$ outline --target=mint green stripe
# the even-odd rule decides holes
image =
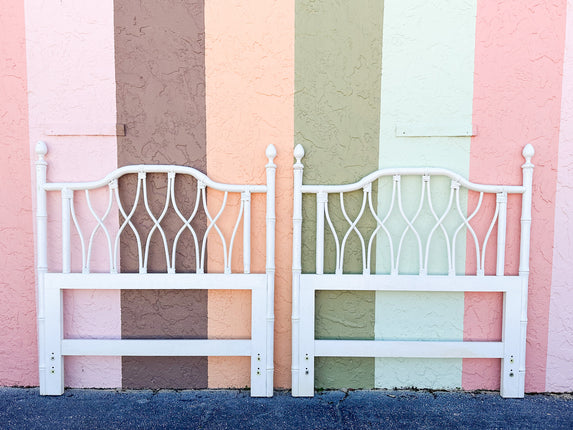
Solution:
[[[305,166],[304,183],[351,183],[378,168],[380,102],[380,72],[382,41],[382,21],[383,1],[372,0],[355,2],[295,0],[295,145],[301,143],[307,152],[303,161]],[[319,292],[316,299],[317,307],[316,334],[317,338],[347,338],[374,339],[374,294],[369,292]],[[316,359],[316,386],[326,388],[354,387],[359,388],[374,387],[374,359]],[[314,271],[315,216],[316,204],[314,199],[304,198],[302,272]],[[362,265],[359,251],[359,242],[355,235],[349,241],[345,269],[351,272],[360,272]],[[325,264],[325,272],[333,272],[335,249],[331,236],[326,233],[325,254],[329,257]],[[345,198],[345,207],[351,216],[357,216],[361,201],[361,191]],[[345,222],[340,212],[340,204],[331,200],[330,208],[340,233]],[[373,220],[365,221],[365,227],[374,228]]]
[[[471,129],[473,88],[473,71],[475,36],[476,0],[462,0],[454,2],[428,2],[424,0],[387,0],[385,4],[382,70],[379,168],[402,166],[441,166],[449,168],[465,176],[469,174],[470,137],[447,137],[458,132],[458,128]],[[379,339],[463,340],[464,293],[376,293],[375,337]],[[435,360],[417,359],[376,359],[375,369],[376,387],[383,388],[403,387],[436,388],[461,388],[462,359]],[[404,212],[412,218],[418,206],[420,184],[411,178],[404,178]],[[404,245],[408,249],[401,258],[400,272],[418,273],[418,252],[414,236],[409,234]],[[435,273],[448,273],[443,236],[438,232],[437,242],[442,242],[432,256],[431,266]],[[433,200],[443,211],[449,191],[449,182],[432,180]],[[389,272],[388,253],[383,250],[385,241],[377,240],[377,273]],[[378,215],[387,212],[391,180],[379,189]],[[418,226],[425,238],[432,226],[433,219]],[[396,132],[404,129],[421,137],[404,137]],[[399,232],[404,228],[397,216],[391,224]],[[465,231],[458,243],[459,248],[465,250]],[[465,255],[459,255],[459,267],[463,272]],[[430,220],[428,209],[424,208],[425,216]],[[460,204],[466,208],[465,195]]]

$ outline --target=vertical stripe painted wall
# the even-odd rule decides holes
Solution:
[[[558,154],[566,6],[566,1],[541,2],[523,1],[479,1],[477,16],[473,121],[478,126],[478,134],[472,140],[470,167],[470,179],[474,181],[496,183],[502,182],[521,183],[521,165],[524,161],[518,157],[524,145],[530,143],[535,147],[532,221],[526,369],[525,391],[544,391],[553,251],[557,158]],[[484,360],[464,360],[463,389],[494,388],[499,386],[499,368]],[[483,323],[478,320],[467,321],[464,330],[464,338],[493,337],[497,326]],[[488,315],[492,300],[479,302],[474,295],[467,294],[465,308],[475,315]],[[506,251],[506,273],[516,274],[519,249],[510,246]],[[508,229],[508,243],[518,238],[519,228]],[[519,220],[519,214],[509,214],[513,222]]]
[[[115,56],[117,91],[117,123],[126,125],[126,136],[118,138],[117,154],[119,166],[142,163],[153,164],[182,164],[206,171],[205,109],[204,0],[146,2],[134,1],[114,1],[115,35]],[[154,290],[126,290],[121,293],[122,338],[129,338],[207,338],[207,292],[203,290],[158,291]],[[207,357],[122,357],[122,386],[128,388],[207,388]],[[149,175],[147,185],[152,211],[159,215],[165,202],[166,175]],[[123,234],[121,246],[121,268],[123,272],[138,271],[136,239]],[[183,213],[192,213],[194,201],[194,181],[181,176],[176,179],[176,186],[185,191],[186,198],[177,200]],[[187,241],[187,247],[178,246],[177,270],[183,272],[195,271],[195,251],[192,247],[192,241]],[[155,235],[151,248],[148,270],[166,272],[166,263],[159,235]],[[180,226],[178,216],[171,212],[162,224],[171,244]],[[131,208],[135,181],[135,175],[122,181],[124,204]],[[152,223],[142,207],[136,214],[136,224],[147,233]],[[201,216],[195,226],[201,237],[206,228],[205,216]]]
[[[57,0],[31,0],[25,2],[30,152],[35,161],[34,146],[39,139],[48,143],[48,181],[99,179],[117,166],[116,136],[109,133],[109,129],[115,129],[116,116],[114,58],[113,1],[62,2]],[[118,291],[69,291],[64,296],[64,330],[67,337],[120,337],[120,318],[119,295]],[[120,359],[115,357],[66,357],[66,384],[75,387],[117,387],[121,385]],[[58,233],[48,236],[49,270],[61,269],[61,253]],[[97,271],[107,267],[107,254],[95,251],[92,268]],[[48,202],[55,214],[59,213],[59,195]],[[78,202],[78,216],[82,217],[90,212]],[[59,232],[59,221],[54,218],[49,221],[53,231]]]
[[[207,172],[214,180],[231,182],[264,183],[265,148],[270,144],[275,145],[278,155],[275,161],[277,165],[275,315],[275,387],[288,387],[290,383],[290,317],[291,311],[290,264],[292,252],[291,220],[292,216],[292,181],[294,62],[294,4],[290,2],[270,2],[265,0],[233,1],[207,1],[205,10],[206,32],[207,137]],[[209,291],[209,338],[225,336],[244,337],[250,334],[250,295],[236,291]],[[243,387],[249,384],[250,366],[248,358],[209,357],[209,387]],[[252,272],[264,273],[264,200],[255,196],[253,201],[252,220],[253,243]],[[221,268],[220,249],[215,241],[209,241],[209,265]],[[224,227],[231,227],[229,220],[222,223]]]
[[[549,313],[549,328],[547,356],[546,391],[570,391],[573,384],[573,321],[573,229],[570,218],[573,213],[573,61],[573,1],[567,0],[566,40],[563,71],[561,115],[557,172],[557,185],[555,203],[555,226],[551,293]]]
[[[306,149],[304,183],[342,183],[353,182],[377,168],[380,94],[380,68],[382,41],[383,1],[362,1],[359,8],[355,3],[331,0],[319,2],[296,0],[295,43],[295,144],[301,144]],[[316,338],[374,338],[374,295],[370,292],[318,292],[316,299],[317,318],[316,325]],[[374,377],[374,359],[317,358],[316,363],[316,386],[327,388],[354,387],[372,388]],[[311,199],[304,199],[303,243],[314,244],[314,226],[316,202]],[[345,271],[361,272],[361,264],[358,238],[351,237],[346,257]],[[361,195],[352,194],[346,197],[345,206],[351,217],[355,217],[360,209]],[[314,269],[314,249],[306,245],[303,249],[303,272]],[[325,255],[334,256],[334,244],[326,234]],[[345,231],[348,227],[340,214],[334,213],[337,225]],[[325,261],[325,272],[334,271],[333,259]],[[332,195],[329,205],[333,213],[337,196]]]
[[[10,0],[1,0],[0,5],[0,151],[0,181],[2,185],[0,189],[0,291],[2,298],[0,302],[0,360],[3,364],[0,370],[0,385],[36,385],[38,376],[37,365],[35,312],[33,219],[32,212],[28,134],[28,117],[24,7],[23,3]]]
[[[275,368],[275,386],[290,386],[290,287],[292,191],[292,148],[300,142],[306,149],[305,183],[353,181],[381,166],[440,164],[470,176],[472,181],[521,183],[520,151],[527,142],[536,147],[526,382],[526,391],[571,391],[571,352],[570,233],[568,226],[571,146],[572,34],[564,29],[573,23],[572,0],[547,2],[495,0],[489,1],[426,2],[419,0],[366,0],[358,3],[334,1],[195,0],[159,2],[0,0],[0,135],[5,183],[17,184],[2,190],[2,200],[12,204],[0,207],[2,243],[11,242],[11,248],[0,247],[0,289],[4,294],[0,315],[3,367],[0,371],[0,385],[37,385],[37,365],[34,292],[30,181],[26,178],[36,140],[48,142],[48,180],[98,179],[121,164],[170,162],[195,166],[221,181],[263,182],[264,148],[272,142],[278,149]],[[65,332],[68,337],[128,337],[164,335],[190,337],[248,336],[250,297],[241,293],[145,294],[122,295],[115,291],[65,292]],[[501,299],[498,295],[444,295],[454,325],[448,329],[435,310],[444,308],[423,296],[324,292],[317,297],[317,337],[429,337],[419,315],[444,338],[499,339]],[[111,357],[71,357],[66,359],[66,385],[77,387],[243,387],[249,382],[248,360],[241,358],[123,359]],[[413,361],[317,359],[317,387],[430,386],[428,387],[499,388],[498,360]],[[473,122],[478,132],[473,138],[461,137],[397,137],[396,126],[414,124],[419,131],[429,124],[469,126]],[[59,219],[51,219],[50,269],[60,269]],[[313,245],[314,201],[305,200],[305,236]],[[121,246],[121,261],[124,271],[137,270],[128,237]],[[507,247],[506,273],[517,273],[518,249]],[[218,268],[217,242],[209,239],[208,267]],[[96,250],[93,270],[105,269],[105,255]],[[154,199],[165,189],[162,182],[150,177]],[[163,270],[164,263],[160,255],[152,256],[151,270]],[[411,318],[398,328],[398,313],[408,307]],[[263,255],[253,254],[253,269],[264,270]],[[351,195],[346,202],[350,214],[357,212],[357,200]],[[387,270],[381,252],[377,253],[377,272]],[[114,135],[117,123],[127,125],[125,137]],[[172,313],[183,314],[182,323],[162,319]],[[508,231],[508,242],[518,240],[518,229]],[[404,271],[416,266],[416,259],[409,256]],[[89,213],[77,198],[79,217]],[[349,256],[349,272],[361,263]],[[181,271],[195,271],[181,259]],[[169,310],[147,313],[154,305]],[[48,203],[58,212],[58,197]],[[310,261],[311,246],[303,251]],[[255,216],[253,226],[264,224]],[[518,212],[508,215],[517,222]]]
[[[459,128],[471,130],[472,110],[476,0],[449,2],[428,2],[424,0],[385,0],[384,5],[384,35],[382,55],[381,104],[379,162],[379,168],[401,166],[439,166],[449,168],[467,177],[469,167],[470,137],[459,137]],[[463,331],[464,293],[380,293],[376,294],[376,338],[389,339],[461,340]],[[461,387],[462,360],[458,359],[376,359],[376,388],[405,387],[452,388]],[[414,185],[404,180],[403,185],[405,193],[403,199],[406,213],[413,217],[418,205],[419,192],[413,192]],[[417,273],[418,261],[416,245],[408,247],[411,252],[401,257],[400,273]],[[387,211],[388,193],[379,192],[379,206]],[[447,193],[431,195],[434,201],[447,199],[450,186],[446,184]],[[377,272],[386,273],[379,247]],[[415,137],[403,137],[398,131],[403,130]],[[446,258],[442,267],[447,274]]]

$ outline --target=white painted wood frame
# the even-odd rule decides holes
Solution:
[[[521,152],[526,162],[522,165],[523,185],[489,185],[475,184],[453,172],[442,168],[398,168],[377,170],[354,184],[338,185],[303,185],[303,146],[295,147],[293,228],[292,301],[292,396],[314,396],[314,357],[405,357],[428,358],[501,358],[501,393],[502,397],[524,397],[527,308],[533,166],[531,159],[535,152],[529,143]],[[458,341],[323,340],[315,340],[315,295],[318,290],[402,291],[429,292],[498,292],[503,294],[503,316],[502,339],[498,342]],[[420,266],[418,275],[400,274],[399,267],[401,240],[396,258],[393,253],[390,274],[373,274],[370,265],[373,238],[380,229],[386,231],[385,220],[378,217],[371,202],[373,182],[385,176],[392,177],[399,197],[401,176],[419,176],[429,193],[429,184],[431,176],[445,176],[451,179],[450,205],[456,196],[461,225],[456,233],[465,227],[473,235],[476,246],[477,269],[474,275],[456,275],[455,253],[448,248],[449,271],[447,275],[431,275],[427,273],[428,262],[429,238],[424,261],[421,242],[412,220],[406,218],[399,199],[397,204],[409,230],[417,237],[420,244]],[[469,223],[473,215],[466,216],[459,202],[460,186],[481,194],[475,212],[479,210],[484,193],[496,194],[496,208],[481,250]],[[509,276],[504,273],[507,223],[507,194],[521,195],[521,206],[519,276]],[[317,208],[316,231],[316,272],[303,275],[301,262],[302,248],[302,198],[304,193],[316,195]],[[363,207],[354,221],[345,215],[348,225],[348,232],[341,241],[336,234],[327,209],[329,194],[341,194],[362,189],[364,193]],[[361,236],[363,274],[347,274],[343,272],[344,241],[352,230]],[[324,274],[324,242],[325,218],[336,243],[335,274]],[[496,276],[484,276],[485,249],[493,227],[497,226]],[[370,201],[370,210],[378,225],[370,238],[363,238],[355,227],[365,209],[366,201]],[[429,207],[436,221],[432,232],[440,228],[444,217],[436,215],[430,201]]]
[[[40,395],[61,395],[64,391],[64,356],[80,355],[107,356],[251,356],[251,396],[270,398],[273,394],[274,285],[275,263],[275,205],[276,149],[272,144],[266,148],[266,185],[223,184],[215,182],[199,171],[190,167],[170,165],[138,165],[119,168],[100,180],[91,182],[50,183],[46,181],[47,161],[47,145],[38,141],[36,167],[37,275]],[[194,289],[250,290],[252,303],[251,339],[64,339],[62,291],[67,289],[121,290],[136,289],[188,290]],[[109,203],[106,215],[99,217],[92,208],[88,195],[88,206],[97,223],[96,229],[102,229],[107,237],[110,264],[108,273],[90,273],[90,257],[93,243],[82,235],[74,208],[74,193],[108,187]],[[251,273],[251,193],[260,193],[266,195],[266,273]],[[62,199],[62,272],[48,273],[48,224],[47,193],[60,191]],[[118,243],[121,232],[129,227],[137,238],[139,257],[139,273],[118,273]],[[197,179],[197,199],[193,213],[189,218],[183,216],[177,207],[174,185],[176,175],[187,175]],[[147,173],[164,173],[168,179],[166,203],[162,214],[156,218],[149,208],[145,182]],[[176,273],[175,264],[177,241],[182,232],[187,229],[194,237],[197,273]],[[225,206],[228,193],[240,193],[241,206],[228,247],[216,223]],[[205,261],[206,237],[210,230],[219,235],[223,245],[224,273],[205,273]],[[168,273],[147,273],[150,237],[154,230],[163,237]],[[138,174],[137,190],[133,208],[128,214],[123,208],[117,192],[119,178],[127,174]],[[147,212],[154,223],[145,245],[130,220],[142,193]],[[173,207],[183,224],[170,251],[160,222],[169,204]],[[231,260],[234,239],[241,221],[243,225],[243,273],[232,273]],[[71,273],[72,248],[70,243],[72,224],[81,242],[82,269],[80,273]],[[117,204],[124,220],[114,239],[103,222],[113,204]],[[208,219],[207,231],[202,241],[198,239],[190,223],[202,203]],[[207,187],[223,192],[225,196],[220,211],[214,216],[207,209]]]

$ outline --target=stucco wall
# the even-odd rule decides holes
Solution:
[[[561,120],[559,136],[559,147],[557,171],[557,182],[555,202],[555,226],[551,291],[551,299],[549,311],[549,332],[548,337],[546,391],[570,391],[573,385],[573,230],[571,219],[573,212],[573,1],[567,0],[566,41],[563,74],[561,113]]]
[[[476,0],[459,0],[453,4],[445,2],[428,2],[424,0],[386,0],[384,4],[384,36],[382,53],[380,135],[378,169],[400,166],[438,166],[448,168],[467,177],[469,167],[470,137],[456,135],[459,129],[471,129],[472,113]],[[433,340],[461,340],[463,331],[463,293],[445,293],[377,292],[376,297],[376,338],[389,340],[410,339]],[[462,359],[382,359],[376,359],[376,387],[383,388],[403,387],[452,388],[461,387]],[[400,257],[399,273],[418,273],[419,267],[418,247],[414,235],[405,235],[403,251]],[[406,214],[411,218],[416,213],[420,192],[419,185],[404,177],[402,199]],[[441,178],[432,178],[432,198],[437,207],[444,207],[451,187]],[[429,273],[447,273],[446,252],[440,253],[437,243],[442,237],[436,237],[430,250],[435,258]],[[379,239],[377,273],[389,273],[388,258],[381,258],[388,244]],[[391,191],[379,192],[378,215],[387,214]],[[416,226],[424,241],[428,236],[430,226],[424,228],[424,219],[431,219],[431,214],[421,211]],[[390,217],[389,224],[394,226],[394,241],[398,243],[401,231],[396,217]],[[457,252],[458,272],[463,272],[464,252]],[[396,131],[401,128],[413,136],[403,136]],[[457,242],[458,249],[463,248],[463,240]],[[461,205],[465,205],[466,196],[462,194]],[[453,223],[448,230],[453,234]]]
[[[202,0],[170,1],[156,2],[114,1],[115,47],[115,61],[117,92],[117,122],[126,126],[126,135],[117,139],[118,165],[139,164],[182,164],[206,171],[205,117],[204,14]],[[179,338],[205,338],[207,334],[207,292],[203,290],[177,290],[168,292],[135,290],[123,290],[121,296],[122,338],[174,337]],[[131,388],[205,388],[207,384],[207,357],[122,357],[123,387]],[[195,181],[180,174],[175,181],[177,204],[184,214],[192,213],[196,194]],[[162,211],[166,195],[166,175],[148,175],[147,188],[151,210],[158,216]],[[121,272],[138,272],[137,243],[133,235],[122,234],[121,249]],[[177,248],[176,271],[195,272],[195,250],[190,236],[184,235]],[[148,266],[148,272],[167,272],[165,254],[160,235],[156,232],[151,242]],[[133,222],[146,240],[153,224],[143,205],[139,204]],[[172,244],[181,225],[180,220],[172,209],[162,222],[168,242]],[[136,179],[135,174],[120,181],[122,199],[132,205]],[[201,238],[206,228],[206,216],[202,211],[192,223]]]
[[[1,0],[0,6],[0,154],[0,234],[0,328],[0,385],[37,385],[38,381],[36,342],[35,280],[34,273],[33,222],[31,199],[30,162],[28,146],[28,118],[24,16],[24,7],[21,1]]]
[[[570,261],[572,253],[568,217],[571,195],[571,32],[565,49],[566,25],[573,26],[572,0],[539,1],[458,1],[455,6],[465,12],[452,21],[452,35],[439,42],[439,30],[448,35],[448,10],[420,0],[351,2],[323,1],[175,1],[156,3],[112,1],[0,0],[0,139],[2,180],[0,214],[0,290],[5,298],[0,302],[1,385],[37,385],[32,211],[34,196],[30,172],[34,144],[41,139],[48,143],[48,180],[98,179],[121,163],[168,162],[194,165],[220,181],[264,182],[265,147],[272,142],[277,148],[277,244],[275,314],[275,386],[290,386],[290,288],[293,144],[301,143],[307,148],[305,182],[348,182],[383,165],[442,163],[470,176],[471,181],[490,183],[521,183],[521,147],[530,142],[536,148],[534,179],[526,391],[572,390]],[[154,295],[134,297],[133,306],[121,309],[119,292],[66,292],[65,332],[69,337],[120,337],[123,317],[126,337],[168,332],[174,336],[248,336],[250,298],[245,293],[209,292],[184,304],[178,295],[162,303]],[[202,358],[192,361],[129,362],[131,386],[240,386],[249,384],[248,358]],[[322,294],[318,299],[317,336],[375,338],[376,324],[387,328],[399,306],[376,306],[374,294]],[[420,385],[433,377],[437,385],[458,386],[460,363],[446,369],[447,376],[423,369],[424,379],[408,379],[414,373],[406,366],[393,367],[379,360],[317,360],[318,386],[374,386],[376,374],[406,372],[408,378],[380,379],[378,385]],[[464,339],[500,339],[501,295],[465,294],[464,304],[451,302]],[[66,358],[66,386],[118,387],[122,385],[121,358]],[[453,141],[434,136],[422,147],[416,139],[396,138],[395,125],[401,122],[465,121],[470,114],[478,135]],[[462,389],[499,388],[499,360],[463,360]],[[149,322],[139,320],[140,310],[164,304],[173,312],[200,317],[192,322],[198,331],[158,323],[162,312],[151,312]],[[59,219],[50,220],[55,232],[49,235],[50,269],[60,268]],[[507,250],[506,273],[517,274],[518,248],[510,245]],[[190,366],[195,370],[181,377],[148,379],[167,369],[184,369]],[[215,241],[209,240],[209,267],[220,267]],[[105,254],[97,250],[92,266],[95,271],[106,270]],[[253,253],[253,270],[264,270],[263,253]],[[516,243],[520,229],[510,227],[507,243]],[[115,136],[117,122],[127,124],[126,137]],[[471,12],[475,14],[475,43],[471,42]],[[254,248],[264,248],[261,235],[256,237]],[[255,215],[252,224],[263,227],[264,220]],[[519,210],[509,214],[511,222],[518,222]],[[48,203],[59,213],[57,196]],[[89,217],[86,207],[78,208],[80,217]],[[128,254],[123,253],[125,268],[131,270]],[[403,335],[421,330],[414,323]],[[400,299],[410,310],[413,298]],[[254,199],[254,207],[262,209],[263,201]],[[435,31],[430,30],[440,20],[446,22]],[[431,106],[437,99],[444,112]],[[352,213],[357,207],[350,199],[348,207]],[[304,220],[315,217],[309,208]],[[96,207],[104,196],[95,194]],[[347,324],[358,315],[357,326]]]
[[[48,146],[48,181],[99,179],[117,166],[116,137],[108,134],[110,129],[115,130],[116,121],[113,22],[113,0],[76,2],[30,0],[25,3],[29,108],[29,133],[30,151],[35,159],[34,146],[38,140],[44,140]],[[68,292],[64,295],[65,317],[65,332],[67,336],[102,337],[120,337],[119,293],[115,291],[97,291]],[[121,385],[120,358],[67,357],[66,362],[66,385],[81,387],[117,387]],[[49,221],[53,234],[48,235],[48,261],[50,269],[60,268],[61,253],[59,235],[59,222],[56,215]],[[107,253],[96,253],[92,266],[95,271],[104,270],[107,265]],[[54,195],[49,201],[54,214],[59,214],[59,196]],[[87,207],[77,208],[83,218],[89,217]],[[110,217],[110,225],[118,225],[116,213]],[[80,261],[74,260],[72,265],[79,270]]]
[[[303,182],[307,184],[325,183],[330,184],[354,182],[377,168],[380,103],[380,66],[381,62],[383,9],[381,1],[363,1],[358,9],[353,2],[297,0],[295,28],[295,125],[294,145],[301,144],[305,149]],[[374,294],[370,292],[345,291],[341,292],[320,291],[316,295],[316,338],[374,339]],[[370,358],[319,358],[315,360],[316,365],[315,378],[317,387],[324,388],[352,387],[371,388],[374,382],[374,360]],[[303,198],[303,228],[302,271],[308,273],[314,271],[315,253],[316,200],[311,195]],[[357,235],[350,235],[344,256],[344,267],[348,272],[360,273],[362,266],[360,242]],[[328,206],[340,238],[347,231],[348,225],[342,214],[337,196],[332,195]],[[335,244],[329,232],[325,234],[325,273],[334,273]],[[362,192],[345,194],[345,207],[351,217],[357,217],[362,201]],[[375,222],[371,217],[362,227],[371,229]]]
[[[566,1],[540,2],[527,0],[519,3],[504,1],[480,2],[477,15],[474,98],[474,122],[478,127],[478,134],[471,141],[470,180],[492,183],[521,183],[521,166],[523,159],[518,156],[525,144],[530,143],[535,146],[531,246],[525,391],[544,391],[553,249],[554,225],[554,204],[557,175],[557,154],[559,139]],[[485,381],[490,381],[485,388],[493,388],[499,385],[498,368],[485,366],[469,360],[464,365],[464,389],[484,387]],[[517,274],[519,248],[508,246],[506,253],[506,273]],[[466,294],[466,314],[469,307],[474,315],[488,315],[486,302],[479,303]],[[507,232],[508,244],[516,240],[519,234],[519,213],[508,214],[513,225]],[[474,325],[476,331],[482,336],[496,336],[492,332]]]
[[[213,179],[226,182],[264,183],[265,148],[271,143],[277,148],[276,215],[276,242],[274,382],[276,387],[288,387],[290,383],[290,334],[291,294],[290,283],[292,195],[293,106],[294,86],[294,2],[258,0],[218,0],[205,3],[207,145],[207,172]],[[248,336],[250,324],[250,295],[243,292],[221,291],[209,291],[209,337],[214,338],[229,335],[235,337]],[[246,386],[249,382],[249,360],[244,358],[209,357],[209,387]],[[264,269],[264,199],[254,199],[252,214],[253,253],[252,258],[252,271],[262,273]],[[209,247],[209,264],[221,268],[220,254],[215,241]],[[228,219],[222,223],[229,231],[232,221]]]

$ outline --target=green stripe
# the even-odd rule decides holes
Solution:
[[[380,72],[382,40],[383,1],[377,0],[355,2],[296,0],[295,19],[295,145],[301,143],[306,150],[304,183],[351,183],[378,168],[380,102]],[[316,338],[347,338],[374,339],[374,315],[375,295],[370,292],[322,292],[317,294]],[[374,382],[374,359],[316,359],[316,387],[372,387]],[[308,196],[304,200],[303,245],[302,256],[304,273],[314,271],[314,248],[316,203]],[[344,267],[348,272],[361,272],[360,243],[355,235],[351,235]],[[335,244],[327,230],[325,245],[325,273],[334,271]],[[345,197],[345,207],[351,217],[355,217],[359,212],[362,196],[361,192]],[[340,205],[334,199],[338,196],[331,196],[329,205],[340,236],[345,222],[340,212]],[[375,222],[371,219],[363,223],[367,229],[373,228]]]
[[[449,168],[467,177],[469,172],[470,137],[451,137],[460,125],[471,128],[473,89],[473,72],[476,0],[467,0],[452,2],[428,2],[424,0],[386,1],[384,29],[383,69],[382,74],[379,167],[413,166],[440,166]],[[376,339],[394,339],[459,340],[463,338],[464,293],[376,293]],[[376,359],[376,388],[406,387],[449,388],[461,387],[462,360]],[[401,258],[400,273],[417,273],[419,265],[418,248],[413,234],[408,233],[404,245],[406,251]],[[403,178],[404,212],[411,218],[417,211],[421,186],[412,178]],[[450,190],[449,181],[432,179],[432,200],[440,215],[445,209]],[[437,232],[436,242],[442,241],[439,253],[434,246],[431,256],[432,273],[447,273],[447,262],[445,258],[445,243],[441,232]],[[435,222],[427,206],[418,219],[427,221],[416,224],[424,242]],[[457,242],[459,251],[457,269],[463,273],[465,268],[465,230]],[[387,273],[389,268],[379,240],[377,258],[377,273]],[[389,193],[379,192],[379,210],[381,217],[388,205]],[[405,134],[416,133],[419,137],[405,137],[396,131],[406,127]],[[448,231],[452,232],[453,221],[460,223],[458,218],[449,223]],[[466,207],[466,196],[460,202],[462,208]],[[404,227],[399,227],[397,220],[395,226],[400,233]]]

